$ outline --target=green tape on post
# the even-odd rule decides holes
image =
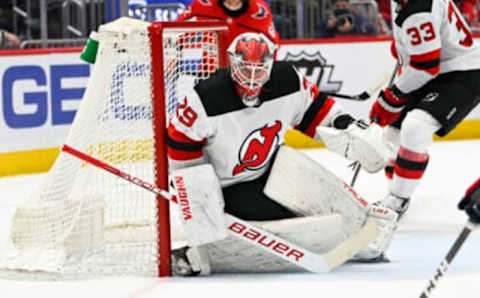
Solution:
[[[81,59],[89,63],[94,64],[95,62],[98,49],[99,42],[98,41],[98,33],[94,31],[93,30],[90,34],[88,41],[82,52],[81,56]]]

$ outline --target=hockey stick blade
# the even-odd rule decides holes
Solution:
[[[374,240],[378,236],[380,232],[379,227],[375,219],[368,218],[366,222],[360,231],[350,237],[339,245],[339,246],[325,254],[325,259],[327,260],[329,268],[335,268],[339,266],[346,261],[352,257],[359,251],[358,247],[366,247],[370,241]]]
[[[257,247],[309,271],[317,273],[325,273],[330,271],[341,265],[378,236],[379,230],[376,222],[367,222],[360,231],[349,238],[336,248],[324,254],[316,254],[299,246],[261,229],[251,224],[226,213],[227,229],[230,235],[248,242]],[[154,185],[130,174],[122,171],[115,167],[75,149],[66,144],[62,147],[62,151],[82,160],[96,167],[104,170],[121,178],[174,203],[178,203],[176,196],[164,190],[158,188]],[[252,233],[262,235],[252,239]],[[274,243],[274,245],[267,246],[262,243]]]
[[[420,298],[426,298],[430,297],[431,293],[435,288],[439,281],[444,275],[452,261],[470,234],[473,229],[475,229],[475,224],[470,221],[469,220],[452,246],[444,259],[436,270],[436,272],[432,279],[428,283],[424,291],[421,293]]]

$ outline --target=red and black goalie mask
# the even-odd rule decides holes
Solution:
[[[252,33],[245,33],[240,35],[232,42],[227,51],[229,55],[230,61],[231,75],[242,98],[243,103],[248,106],[255,106],[258,102],[258,96],[264,84],[269,80],[273,62],[273,57],[275,48],[273,44],[267,37],[262,34]]]

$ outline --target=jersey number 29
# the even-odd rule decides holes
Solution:
[[[191,127],[195,121],[198,117],[197,113],[196,113],[191,107],[187,106],[187,99],[185,96],[184,102],[177,107],[176,113],[178,120],[183,124],[188,127]]]

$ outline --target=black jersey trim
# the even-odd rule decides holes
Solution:
[[[201,101],[208,116],[216,116],[248,108],[242,102],[235,90],[234,82],[231,78],[229,69],[220,69],[212,77],[197,84],[194,88],[199,96]],[[264,85],[260,98],[262,103],[267,101],[274,100],[280,97],[296,92],[300,91],[300,81],[298,76],[291,63],[284,61],[280,61],[273,64],[270,80]]]
[[[298,75],[293,66],[290,62],[284,61],[280,61],[278,62],[274,62],[272,69],[270,80],[266,83],[260,96],[261,101],[263,102],[276,99],[283,96],[296,92],[300,91],[300,80]]]
[[[424,62],[420,62],[410,61],[410,64],[414,67],[418,69],[431,69],[436,67],[439,66],[440,62],[440,59],[437,59],[433,60]]]
[[[432,10],[433,4],[433,0],[409,0],[405,6],[400,11],[397,16],[395,20],[395,23],[401,28],[403,24],[406,19],[410,16],[417,13],[426,12],[431,12]]]
[[[300,123],[297,128],[300,132],[305,132],[311,124],[314,121],[316,116],[323,106],[328,97],[325,93],[320,93],[315,100],[311,103],[309,107],[305,113]]]
[[[202,150],[204,145],[203,143],[189,143],[179,142],[172,139],[167,135],[167,145],[171,148],[178,150],[192,152]]]
[[[243,109],[245,107],[242,103],[241,100],[235,91],[235,87],[228,69],[220,69],[210,78],[200,82],[194,88],[197,93],[198,94],[208,116],[214,116]]]

